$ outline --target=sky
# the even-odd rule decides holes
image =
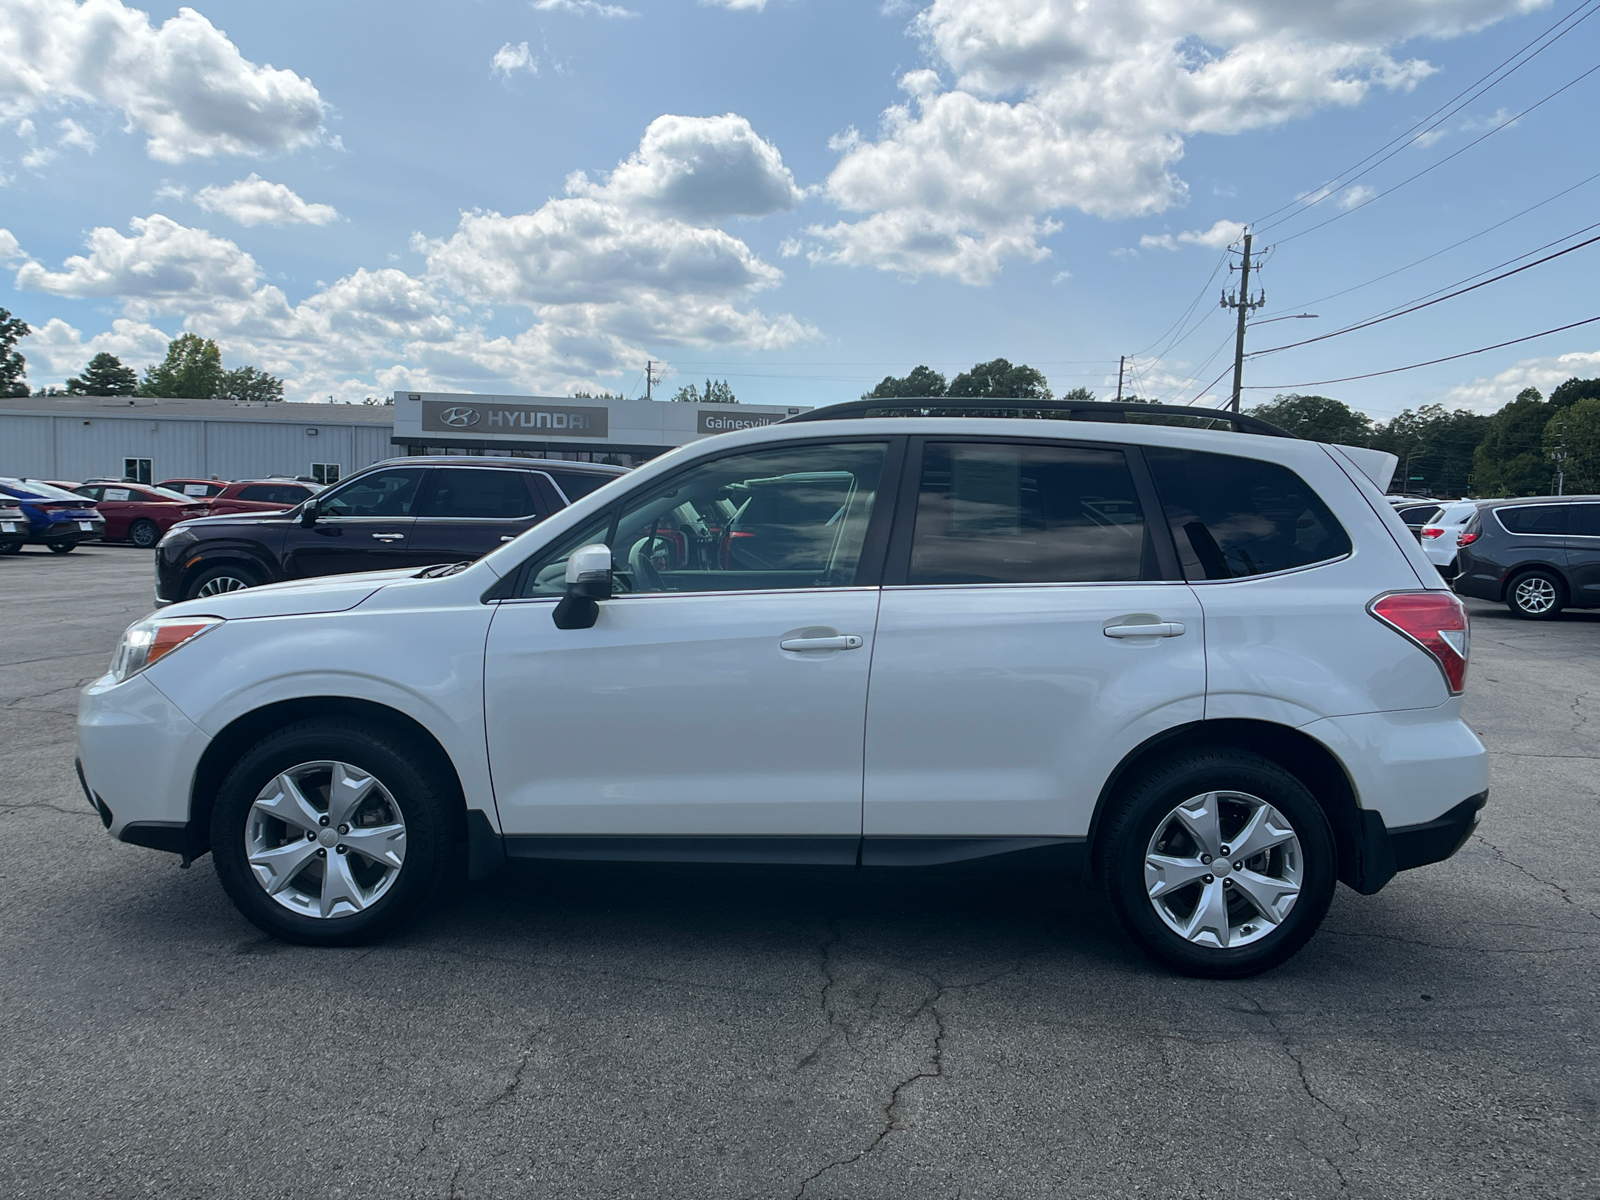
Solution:
[[[1325,335],[1514,269],[1600,235],[1599,92],[1600,0],[891,0],[525,0],[125,4],[118,0],[0,0],[0,303],[35,329],[21,344],[32,387],[60,384],[103,350],[142,370],[185,330],[216,339],[229,367],[250,363],[283,377],[288,400],[355,402],[399,389],[549,395],[605,390],[640,397],[653,362],[657,397],[708,377],[727,379],[742,402],[817,405],[857,398],[881,378],[925,363],[950,375],[997,356],[1039,367],[1057,394],[1082,385],[1109,399],[1125,354],[1127,391],[1171,403],[1221,404],[1230,385],[1234,314],[1220,305],[1246,224],[1256,242],[1265,306],[1247,335],[1251,352]],[[1334,396],[1380,419],[1426,403],[1492,412],[1523,388],[1600,375],[1600,321],[1418,369],[1376,375],[1600,317],[1600,242],[1377,325],[1246,360],[1247,406],[1293,390]]]

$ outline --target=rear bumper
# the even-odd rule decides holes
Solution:
[[[1345,882],[1361,894],[1370,895],[1381,889],[1398,872],[1446,860],[1460,850],[1479,823],[1489,793],[1485,791],[1465,799],[1432,821],[1388,829],[1379,813],[1369,810],[1360,810],[1361,826],[1357,833],[1356,860],[1346,873]]]

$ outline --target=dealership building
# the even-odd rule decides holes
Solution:
[[[391,405],[371,406],[114,397],[44,396],[0,400],[0,476],[77,481],[92,478],[131,478],[152,482],[173,478],[258,478],[289,475],[328,483],[378,461],[399,456],[443,453],[561,458],[635,465],[665,451],[714,434],[775,423],[807,408],[396,391]]]

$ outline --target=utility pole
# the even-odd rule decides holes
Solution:
[[[1123,394],[1123,385],[1126,356],[1119,356],[1119,370],[1117,390],[1117,401],[1121,402]]]
[[[656,372],[654,370],[653,360],[647,360],[646,377],[646,400],[653,400],[653,385],[657,380]]]
[[[1240,286],[1237,293],[1224,293],[1221,299],[1221,307],[1237,309],[1237,330],[1232,392],[1228,408],[1236,414],[1240,409],[1245,338],[1248,313],[1264,305],[1264,291],[1259,292],[1253,300],[1249,294],[1250,275],[1252,267],[1252,234],[1246,230],[1243,239],[1243,255],[1240,267]]]

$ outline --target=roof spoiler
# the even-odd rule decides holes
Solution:
[[[1391,453],[1371,448],[1345,445],[1334,445],[1333,448],[1341,452],[1359,471],[1373,482],[1381,492],[1387,493],[1399,462],[1398,457]]]

